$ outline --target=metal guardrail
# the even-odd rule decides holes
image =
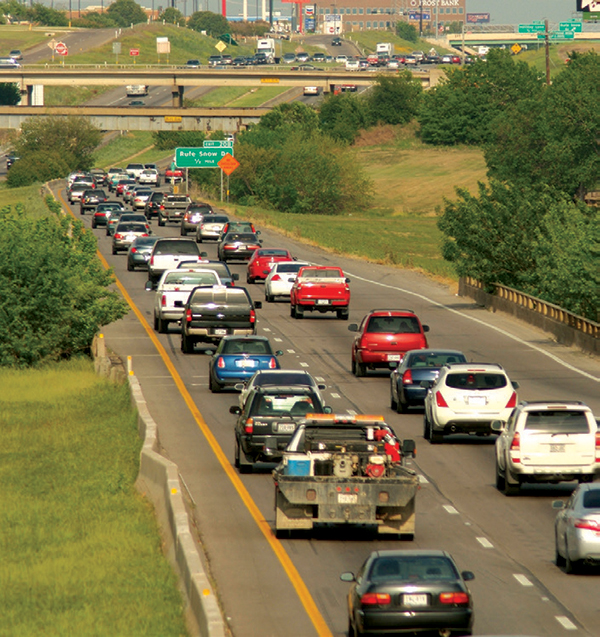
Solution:
[[[600,323],[585,318],[568,311],[556,305],[506,286],[493,282],[494,290],[493,294],[499,298],[506,300],[516,305],[537,313],[542,316],[561,323],[584,334],[597,339],[600,337]],[[484,291],[486,286],[481,282],[471,277],[465,277],[466,284]]]

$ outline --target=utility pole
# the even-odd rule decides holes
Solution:
[[[548,19],[545,19],[545,53],[546,75],[546,83],[549,87],[550,83],[550,69],[549,46],[549,32]]]
[[[419,36],[422,37],[423,33],[423,0],[420,0],[419,19]]]

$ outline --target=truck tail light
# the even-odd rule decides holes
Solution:
[[[445,593],[440,593],[439,598],[440,603],[444,604],[463,605],[469,605],[469,595],[464,592],[447,592]]]
[[[224,357],[219,357],[217,361],[217,366],[222,369],[225,368],[225,362],[223,358]]]
[[[192,313],[191,309],[187,309],[186,312],[186,321],[187,323],[191,323],[192,321]]]
[[[166,307],[167,303],[166,295],[164,293],[161,298],[161,305],[162,307]]]
[[[404,372],[402,379],[402,383],[405,385],[409,385],[413,384],[413,380],[412,373],[410,369],[409,369]]]
[[[449,406],[448,405],[440,391],[436,392],[436,405],[439,407],[443,407],[447,408]]]
[[[161,204],[160,206],[160,210],[164,210],[164,208],[165,210],[164,205]]]
[[[250,310],[250,323],[255,323],[256,321],[256,314],[254,309]]]
[[[245,433],[250,434],[254,433],[253,432],[253,427],[254,423],[253,422],[253,418],[248,418],[245,423],[244,428]]]
[[[115,239],[123,239],[123,235],[120,233],[116,233],[115,235]]]
[[[516,407],[517,398],[517,394],[513,390],[513,392],[509,400],[506,405],[506,408],[512,408]]]
[[[272,369],[276,369],[276,361],[275,357],[272,357],[269,362],[269,368]]]
[[[361,604],[366,606],[381,605],[387,605],[391,604],[391,595],[387,593],[367,593],[361,596]]]
[[[511,452],[511,458],[514,463],[521,463],[520,454],[520,433],[516,432],[513,437],[509,451]]]

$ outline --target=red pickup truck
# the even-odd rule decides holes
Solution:
[[[305,311],[336,312],[338,319],[347,320],[349,315],[350,289],[348,285],[350,280],[346,278],[341,268],[325,266],[305,266],[300,269],[291,291],[291,316],[298,319],[303,318]]]

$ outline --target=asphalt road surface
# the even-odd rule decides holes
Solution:
[[[311,535],[278,542],[272,533],[274,489],[270,466],[240,477],[233,467],[234,417],[227,410],[239,400],[236,393],[211,394],[208,389],[208,359],[199,345],[194,355],[182,355],[176,324],[163,336],[152,331],[153,292],[145,292],[146,272],[127,272],[124,255],[113,256],[103,228],[95,230],[101,254],[114,271],[133,308],[126,318],[104,329],[108,346],[124,358],[130,357],[151,412],[157,422],[163,453],[175,462],[193,500],[195,521],[229,626],[236,637],[345,635],[347,628],[346,601],[347,585],[338,579],[343,571],[356,571],[371,550],[404,547],[447,549],[463,569],[474,571],[475,635],[526,635],[548,637],[600,635],[599,571],[568,575],[554,565],[552,499],[567,499],[575,484],[527,486],[518,497],[507,498],[494,488],[493,438],[457,436],[436,447],[423,440],[422,409],[400,416],[389,408],[389,381],[387,373],[372,373],[360,380],[350,374],[350,348],[352,337],[346,322],[327,315],[309,315],[303,320],[290,319],[288,303],[264,304],[259,314],[258,333],[269,337],[275,349],[283,349],[282,367],[304,369],[328,385],[324,396],[335,412],[383,413],[400,438],[415,438],[418,451],[413,463],[422,483],[417,499],[417,528],[414,542],[385,541],[361,530],[324,529]],[[358,322],[368,310],[378,307],[411,308],[430,326],[429,346],[460,348],[473,361],[500,362],[520,385],[520,399],[581,399],[600,414],[599,361],[553,342],[544,334],[503,315],[490,313],[418,273],[340,257],[262,229],[263,246],[288,248],[296,257],[321,264],[340,265],[351,279],[350,322]],[[166,236],[179,236],[178,226],[159,228],[153,220],[153,231]],[[265,300],[262,283],[247,286],[255,300]],[[232,266],[244,284],[246,269],[242,264]],[[213,259],[217,253],[214,244],[201,244]],[[63,190],[58,197],[67,209]],[[81,218],[89,226],[90,215]]]

